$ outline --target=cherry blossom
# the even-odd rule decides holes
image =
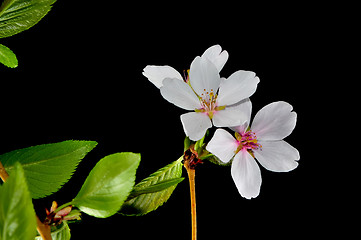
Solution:
[[[298,150],[283,140],[286,137],[292,132],[295,127],[297,117],[296,113],[292,111],[293,107],[288,103],[281,101],[269,104],[262,108],[256,115],[251,126],[249,126],[251,113],[251,102],[247,100],[242,103],[239,108],[247,115],[247,120],[244,124],[232,128],[235,132],[235,138],[227,131],[223,129],[217,129],[213,137],[206,147],[206,149],[220,159],[222,162],[227,163],[232,160],[231,173],[232,177],[239,192],[242,196],[248,199],[256,197],[259,195],[262,180],[260,169],[255,159],[266,169],[275,172],[287,172],[297,168],[300,157]]]
[[[208,128],[212,127],[212,124],[217,127],[229,127],[239,125],[246,121],[246,117],[237,104],[241,101],[251,96],[256,90],[259,79],[253,72],[240,70],[234,73],[228,78],[221,79],[217,68],[207,57],[196,57],[192,63],[190,68],[188,82],[180,81],[176,78],[167,78],[163,80],[163,85],[160,89],[162,96],[167,100],[177,106],[186,110],[193,110],[193,112],[186,113],[181,116],[182,125],[186,134],[191,140],[196,141],[202,138],[206,132]]]
[[[156,86],[160,89],[161,94],[166,100],[183,109],[194,111],[181,115],[181,120],[185,133],[191,140],[196,141],[202,138],[208,129],[213,125],[217,127],[229,127],[239,125],[246,121],[245,115],[239,109],[237,103],[251,96],[256,90],[259,79],[254,72],[241,70],[237,71],[227,78],[221,78],[219,73],[228,59],[228,52],[222,50],[218,44],[207,49],[200,58],[198,55],[191,64],[188,76],[182,79],[181,74],[173,68],[169,66],[147,66],[144,70],[143,74]]]

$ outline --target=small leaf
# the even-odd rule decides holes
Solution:
[[[61,224],[55,227],[51,231],[52,240],[70,240],[70,238],[71,236],[69,227],[66,221],[63,221]],[[37,240],[42,240],[42,237],[40,236],[38,236],[34,239]]]
[[[126,215],[140,216],[148,213],[155,210],[160,206],[164,204],[169,198],[173,192],[177,185],[174,181],[173,184],[163,190],[149,193],[142,194],[136,197],[125,202],[120,212],[121,214]],[[181,179],[183,163],[182,165],[183,156],[177,160],[152,174],[147,178],[143,180],[134,187],[135,192],[146,191],[150,189],[155,186],[155,188],[159,187],[159,183],[162,187],[162,183],[172,183],[173,180],[178,181]]]
[[[130,195],[129,195],[127,200],[129,200],[139,196],[143,194],[146,194],[158,192],[166,189],[183,181],[185,179],[182,177],[178,178],[175,178],[167,180],[162,181],[150,186],[146,187],[134,187],[134,188]]]
[[[77,196],[73,199],[72,204],[79,208],[83,212],[87,213],[89,215],[101,218],[105,218],[114,214],[119,210],[131,191],[134,185],[136,170],[140,161],[140,154],[130,153],[117,153],[105,157],[99,161],[89,174]]]
[[[1,44],[0,45],[0,63],[1,63],[8,67],[13,68],[17,67],[18,65],[18,61],[15,54],[8,48],[5,46]]]
[[[5,240],[28,240],[33,239],[36,235],[36,222],[35,213],[29,191],[28,190],[26,180],[24,176],[24,171],[20,164],[14,164],[14,169],[10,175],[8,181],[1,186],[0,187],[0,239]]]
[[[184,152],[189,149],[190,146],[192,142],[187,135],[184,140]]]
[[[14,168],[14,164],[18,161],[22,164],[32,198],[38,199],[44,197],[53,193],[60,189],[62,185],[69,180],[82,158],[97,145],[97,142],[91,141],[75,141],[71,140],[58,143],[40,145],[17,150],[0,155],[0,162],[2,162],[6,170],[10,174]]]
[[[0,7],[0,38],[8,37],[28,29],[34,25],[42,19],[48,12],[51,8],[51,5],[57,0],[5,0]]]

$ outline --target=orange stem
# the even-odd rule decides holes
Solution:
[[[37,215],[36,217],[37,225],[37,230],[39,233],[42,239],[43,240],[52,240],[51,231],[50,226],[42,223],[39,219]]]
[[[191,204],[191,208],[192,226],[192,240],[196,240],[197,238],[197,226],[196,205],[195,186],[195,169],[190,167],[189,164],[189,162],[185,161],[184,165],[186,169],[188,174],[190,190]]]

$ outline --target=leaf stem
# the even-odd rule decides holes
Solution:
[[[42,223],[39,219],[37,215],[36,216],[37,226],[37,230],[42,238],[44,240],[52,240],[51,234],[51,230],[49,225],[46,225]],[[1,162],[0,163],[0,176],[3,182],[5,183],[7,180],[9,176]]]
[[[191,206],[192,227],[192,240],[196,240],[197,238],[197,226],[196,205],[195,186],[195,169],[191,167],[190,166],[189,161],[185,161],[184,163],[184,167],[186,168],[188,174],[190,190]]]

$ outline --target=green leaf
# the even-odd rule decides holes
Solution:
[[[36,222],[35,213],[29,191],[28,190],[26,180],[24,176],[24,171],[19,163],[15,163],[14,166],[14,170],[9,177],[7,182],[0,186],[0,239],[5,240],[28,240],[33,239],[36,235]]]
[[[73,200],[72,204],[79,208],[83,212],[87,213],[89,215],[101,218],[106,218],[116,213],[121,207],[124,202],[127,198],[134,185],[136,170],[140,162],[140,154],[130,153],[117,153],[105,157],[99,161],[90,173],[78,194]]]
[[[184,140],[184,152],[189,149],[192,142],[187,135]]]
[[[52,230],[51,234],[52,238],[52,240],[70,240],[71,236],[70,229],[66,221],[63,221],[61,225],[57,226],[57,228],[56,230]]]
[[[8,37],[28,29],[33,26],[43,18],[48,12],[51,8],[51,5],[57,0],[5,0],[0,7],[0,38]]]
[[[58,143],[40,145],[13,151],[2,155],[0,155],[0,159],[9,175],[14,170],[14,166],[17,161],[22,164],[32,198],[38,199],[51,194],[59,190],[63,184],[69,180],[82,158],[98,144],[94,141],[75,141],[71,140]]]
[[[129,200],[139,196],[143,194],[146,194],[158,192],[166,189],[183,181],[185,179],[182,177],[178,178],[175,178],[167,180],[162,181],[157,183],[156,184],[144,187],[134,187],[134,188],[130,195],[129,195],[127,200]]]
[[[63,221],[61,224],[55,227],[54,228],[56,229],[52,229],[51,232],[52,240],[70,240],[71,235],[70,233],[70,229],[66,221]],[[42,237],[40,236],[38,236],[34,239],[37,240],[42,240]]]
[[[17,67],[18,65],[18,61],[15,54],[8,48],[5,46],[1,44],[0,45],[0,63],[1,63],[8,67],[13,68]]]
[[[173,192],[177,185],[177,181],[181,180],[182,170],[183,163],[182,165],[183,156],[177,160],[152,174],[147,178],[143,180],[134,187],[135,192],[139,192],[143,189],[145,192],[153,187],[157,190],[158,186],[166,186],[165,182],[166,183],[173,183],[163,190],[157,191],[155,192],[142,194],[132,199],[128,200],[124,203],[120,213],[124,215],[140,216],[148,213],[155,210],[160,206],[164,204],[169,198]]]

